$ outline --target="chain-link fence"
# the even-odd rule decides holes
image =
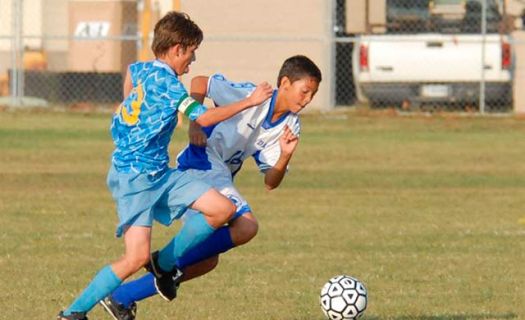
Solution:
[[[335,20],[336,46],[336,103],[342,105],[365,103],[374,108],[393,107],[408,110],[455,110],[481,112],[509,112],[525,105],[525,98],[519,89],[524,76],[525,47],[523,25],[525,1],[493,0],[388,0],[384,1],[364,0],[345,1],[337,0]]]
[[[525,77],[525,32],[523,28],[525,0],[333,0],[331,7],[313,0],[304,2],[309,8],[302,8],[308,12],[322,12],[323,7],[333,8],[333,35],[324,32],[326,39],[311,38],[319,43],[334,44],[335,54],[325,55],[334,61],[325,64],[333,69],[328,71],[334,80],[323,83],[330,95],[331,107],[365,105],[375,108],[391,107],[406,110],[452,110],[482,112],[509,112],[525,109],[525,93],[520,93]],[[121,101],[122,81],[127,65],[135,60],[152,58],[149,52],[149,38],[153,25],[162,14],[161,4],[167,2],[171,5],[181,1],[165,0],[121,0],[115,1],[61,0],[0,0],[0,104],[29,105],[114,105]],[[273,29],[263,39],[283,38],[283,43],[292,38]],[[254,33],[252,43],[257,42],[261,35]]]
[[[137,13],[140,8],[135,1],[112,1],[100,2],[57,0],[2,0],[0,8],[0,75],[2,100],[5,104],[39,106],[60,105],[77,107],[114,105],[122,100],[122,83],[127,65],[139,57],[142,44],[137,26],[140,21]],[[149,8],[152,16],[155,8]]]

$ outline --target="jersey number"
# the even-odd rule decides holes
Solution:
[[[136,98],[131,101],[131,114],[126,107],[121,104],[116,112],[121,114],[121,116],[124,122],[129,125],[134,125],[138,122],[144,95],[143,90],[142,84],[140,82],[137,87],[133,88],[133,92],[131,92],[136,94]]]

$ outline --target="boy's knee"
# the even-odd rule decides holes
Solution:
[[[258,231],[258,223],[255,221],[250,221],[250,223],[245,224],[243,232],[245,240],[247,242],[255,237]]]
[[[248,242],[255,237],[258,232],[258,222],[255,220],[246,220],[241,223],[235,224],[231,227],[232,233],[232,239],[236,246],[242,245]]]
[[[249,227],[251,228],[250,231],[249,236],[250,234],[250,239],[254,238],[257,235],[259,227],[257,222],[256,221]]]
[[[223,204],[221,205],[221,209],[217,212],[216,217],[216,218],[220,223],[221,225],[226,223],[233,217],[235,213],[237,208],[236,207],[232,201],[228,199],[229,200],[224,200]]]
[[[147,253],[139,253],[131,255],[125,255],[124,257],[128,270],[133,273],[136,272],[142,268],[143,266],[147,264],[150,258],[150,256],[149,252],[145,252]]]

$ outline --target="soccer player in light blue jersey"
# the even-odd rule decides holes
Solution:
[[[229,119],[212,126],[201,127],[197,122],[190,123],[190,143],[178,156],[178,168],[198,179],[209,183],[236,204],[236,212],[227,224],[215,230],[211,236],[178,259],[175,265],[184,272],[181,281],[186,281],[210,271],[218,264],[218,255],[251,240],[257,234],[258,224],[250,206],[234,186],[233,179],[247,158],[252,157],[263,174],[266,188],[270,190],[279,186],[285,175],[290,160],[297,146],[300,128],[298,113],[309,104],[316,93],[321,79],[321,73],[318,67],[306,56],[293,56],[284,62],[278,77],[278,89],[257,108],[247,109]],[[115,320],[134,320],[136,315],[136,302],[156,294],[153,274],[146,274],[143,278],[121,285],[112,295],[100,302]],[[228,80],[222,75],[216,74],[209,77],[197,77],[193,79],[191,89],[192,95],[202,103],[205,97],[210,98],[218,109],[253,93],[256,87],[250,83],[236,83]],[[190,210],[185,213],[184,218],[189,220],[197,212]]]
[[[155,25],[152,49],[157,60],[133,63],[129,68],[124,84],[124,100],[113,116],[111,131],[115,146],[107,181],[108,186],[116,203],[119,222],[116,232],[117,237],[124,236],[125,252],[120,259],[102,268],[86,288],[71,305],[56,317],[60,320],[87,320],[86,314],[101,300],[110,294],[128,277],[144,266],[153,274],[153,283],[160,294],[167,299],[174,299],[182,273],[176,267],[177,261],[227,222],[235,212],[236,207],[229,199],[211,187],[209,183],[199,180],[189,172],[169,168],[168,145],[177,122],[177,113],[181,112],[191,120],[202,126],[210,126],[227,119],[244,110],[260,104],[272,95],[272,87],[266,83],[260,84],[250,95],[233,101],[223,108],[208,109],[188,95],[178,77],[189,71],[189,66],[195,59],[195,52],[203,38],[202,31],[185,13],[170,12]],[[169,226],[175,219],[180,218],[189,207],[195,212],[186,220],[178,234],[162,249],[150,257],[151,231],[153,220]]]

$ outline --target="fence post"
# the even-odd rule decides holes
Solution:
[[[486,86],[485,81],[485,70],[486,48],[487,18],[486,12],[487,10],[487,0],[482,0],[481,29],[482,36],[481,53],[481,69],[480,90],[479,103],[480,109],[480,113],[483,115],[485,112],[486,107],[485,103],[486,101],[485,90]]]
[[[23,0],[14,0],[12,3],[12,22],[11,27],[12,31],[11,50],[11,104],[15,106],[21,105],[22,84],[23,79],[21,77],[20,71],[22,64],[21,50],[23,50],[22,45],[22,23]]]
[[[9,76],[10,80],[10,84],[11,104],[15,105],[16,97],[16,82],[17,84],[16,75],[16,64],[17,66],[16,59],[16,36],[15,38],[16,30],[16,15],[17,1],[12,1],[11,8],[11,73]]]
[[[328,48],[326,56],[327,63],[324,65],[328,67],[328,74],[323,74],[323,78],[325,78],[329,86],[328,95],[327,99],[325,99],[327,105],[321,108],[322,111],[326,111],[333,110],[336,104],[335,100],[336,90],[336,79],[335,74],[336,70],[336,44],[334,32],[336,12],[337,5],[336,4],[336,0],[330,0],[326,1],[327,5],[327,20],[329,21],[326,26],[326,31],[325,29],[328,44]]]

